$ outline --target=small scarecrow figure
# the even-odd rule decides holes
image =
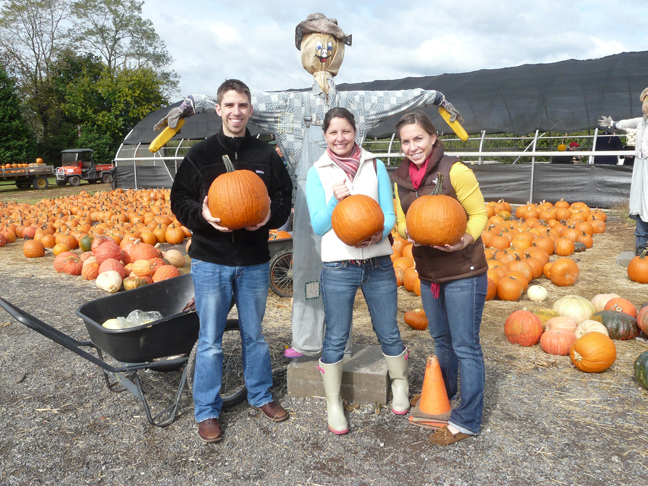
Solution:
[[[605,129],[635,131],[635,159],[633,168],[630,192],[629,209],[629,216],[636,220],[635,238],[636,242],[636,255],[640,255],[648,246],[648,87],[642,91],[639,98],[642,105],[643,117],[614,121],[608,116],[602,116],[598,124]]]
[[[460,114],[439,91],[418,89],[390,91],[337,91],[333,78],[338,72],[344,57],[345,46],[351,46],[352,35],[345,35],[335,19],[316,12],[297,25],[295,32],[295,46],[301,53],[302,66],[314,77],[312,89],[306,92],[285,91],[252,93],[253,112],[249,121],[274,134],[295,181],[293,236],[293,271],[292,346],[284,353],[288,357],[320,354],[323,345],[324,311],[319,286],[321,263],[320,252],[321,238],[312,232],[305,194],[306,177],[309,169],[326,150],[322,127],[325,113],[335,107],[345,107],[354,114],[357,127],[357,143],[361,146],[368,131],[389,118],[411,109],[433,105],[443,107],[449,115],[449,122],[464,122]],[[166,126],[175,127],[179,119],[197,114],[216,111],[217,95],[194,95],[187,96],[179,108],[173,108],[156,126],[156,130]],[[346,350],[350,353],[350,342]]]

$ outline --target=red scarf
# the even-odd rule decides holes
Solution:
[[[327,147],[327,153],[331,160],[345,172],[351,182],[352,182],[358,170],[360,162],[361,150],[357,143],[354,143],[354,146],[349,156],[345,157],[340,157],[335,154]]]
[[[409,165],[409,176],[413,186],[414,190],[418,190],[423,180],[426,173],[428,163],[430,160],[434,151],[433,150],[420,168],[416,166],[413,162],[408,159]]]

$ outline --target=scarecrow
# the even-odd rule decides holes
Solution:
[[[629,207],[629,216],[636,220],[635,238],[636,242],[636,255],[640,255],[648,246],[648,87],[642,91],[640,98],[643,116],[637,118],[622,120],[615,122],[608,116],[602,116],[598,123],[604,129],[636,131],[635,136],[635,159],[632,174]]]
[[[319,285],[321,266],[320,251],[321,239],[312,232],[305,194],[306,177],[309,169],[326,150],[322,127],[325,113],[335,107],[345,107],[354,114],[357,125],[357,143],[361,146],[368,130],[389,118],[414,108],[433,105],[445,108],[449,122],[464,122],[459,113],[439,91],[418,89],[394,91],[354,91],[338,92],[333,79],[337,74],[344,58],[345,46],[351,46],[353,36],[345,35],[335,19],[316,12],[297,25],[295,32],[295,46],[301,53],[302,66],[314,77],[312,89],[306,92],[270,92],[252,93],[253,113],[249,121],[274,134],[288,165],[295,183],[296,193],[294,198],[293,271],[292,346],[284,352],[287,357],[320,354],[323,342],[324,312]],[[216,95],[191,95],[186,98],[179,108],[173,108],[156,126],[156,130],[167,126],[174,128],[181,118],[216,110]],[[350,342],[346,351],[350,353]]]

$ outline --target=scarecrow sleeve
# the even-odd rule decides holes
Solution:
[[[450,170],[450,177],[452,185],[455,190],[458,199],[468,214],[468,219],[466,232],[472,236],[475,241],[478,239],[486,227],[488,218],[486,210],[483,196],[479,188],[479,184],[472,170],[461,163],[455,163]]]

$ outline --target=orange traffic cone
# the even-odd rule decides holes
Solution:
[[[429,356],[427,361],[422,392],[419,404],[419,408],[423,413],[431,415],[440,415],[446,413],[452,409],[446,391],[438,359],[436,356]]]
[[[430,356],[427,360],[422,392],[419,402],[413,410],[409,420],[412,424],[429,428],[438,428],[447,425],[451,411],[451,405],[447,395],[438,359],[436,356]]]

